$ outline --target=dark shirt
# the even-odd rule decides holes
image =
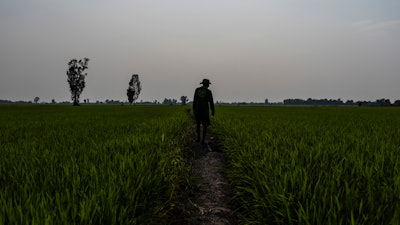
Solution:
[[[204,87],[198,87],[200,88],[196,88],[194,95],[193,106],[193,110],[195,115],[200,116],[204,116],[209,115],[209,106],[214,114],[214,105],[212,93],[208,88]]]

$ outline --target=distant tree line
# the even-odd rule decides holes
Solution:
[[[300,105],[323,106],[400,106],[400,100],[396,100],[392,103],[389,99],[378,99],[375,101],[358,101],[348,100],[344,102],[339,99],[335,100],[331,99],[312,99],[310,98],[306,100],[302,99],[286,99],[282,102],[267,102],[269,101],[261,102],[226,102],[216,101],[216,105],[260,105],[258,106],[267,105]],[[165,98],[161,103],[156,100],[152,101],[145,101],[141,100],[138,104],[152,104],[175,105],[182,105],[191,104],[188,100],[186,96],[181,96],[180,101],[176,99],[172,98]],[[84,99],[84,103],[89,104],[112,104],[116,105],[129,104],[129,101],[112,100],[108,99],[104,101],[98,101],[89,103],[89,99]],[[36,103],[33,101],[16,101],[6,100],[0,99],[0,104],[31,104]],[[56,102],[53,98],[50,103],[55,104],[72,104],[68,101]],[[49,103],[44,102],[42,103],[49,104]]]
[[[361,106],[400,106],[400,100],[396,100],[393,105],[389,99],[378,99],[375,101],[359,101],[355,102],[352,100],[348,100],[344,102],[340,99],[335,100],[333,99],[314,99],[308,98],[307,100],[299,99],[285,99],[283,102],[284,105],[324,105],[328,106],[331,105],[335,105],[340,106],[340,105]]]
[[[286,105],[347,105],[353,105],[354,103],[354,102],[350,100],[345,103],[341,100],[339,99],[335,100],[331,99],[314,99],[308,98],[307,100],[299,99],[286,99],[282,102]]]
[[[26,101],[20,100],[16,101],[6,100],[0,99],[0,104],[38,104],[33,101]],[[60,102],[56,103],[54,99],[53,99],[51,103],[46,102],[42,102],[42,103],[47,104],[71,104],[71,102],[67,101]]]
[[[32,104],[32,101],[16,101],[6,100],[0,99],[0,104]]]

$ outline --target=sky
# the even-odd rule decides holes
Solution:
[[[0,99],[32,101],[37,96],[43,101],[50,102],[53,98],[58,102],[71,100],[66,74],[67,64],[71,59],[90,58],[85,86],[80,99],[88,99],[92,102],[109,99],[127,101],[126,91],[131,75],[137,73],[142,84],[142,91],[138,100],[150,101],[187,96],[191,101],[195,89],[204,78],[210,79],[215,101],[234,102],[248,101],[261,102],[267,99],[271,102],[279,102],[289,98],[300,98],[358,100],[374,101],[383,97],[393,101],[400,98],[400,0],[338,0],[332,1],[312,0],[118,0],[0,0]]]

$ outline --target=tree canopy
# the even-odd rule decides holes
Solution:
[[[140,93],[142,88],[141,83],[139,80],[139,75],[137,74],[133,74],[130,81],[129,82],[129,86],[127,90],[127,94],[129,103],[131,104],[135,101],[136,101]]]
[[[87,69],[88,69],[88,64],[89,58],[85,58],[82,60],[72,59],[68,64],[68,69],[66,73],[68,78],[67,80],[69,84],[71,94],[71,98],[73,101],[73,105],[78,106],[79,104],[79,99],[82,92],[85,87],[86,83],[85,82],[85,78],[88,74],[83,72]]]

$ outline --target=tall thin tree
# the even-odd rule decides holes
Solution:
[[[38,96],[34,98],[34,103],[37,104],[40,100],[40,98]]]
[[[127,94],[129,103],[132,104],[138,97],[140,93],[142,88],[141,83],[139,80],[139,75],[137,74],[133,74],[130,81],[129,82],[129,86],[127,90]]]
[[[186,105],[188,100],[187,96],[181,96],[180,100],[181,100],[182,105]]]
[[[88,64],[89,58],[85,58],[82,60],[72,59],[68,64],[68,69],[66,73],[68,78],[67,81],[68,81],[71,93],[71,98],[73,101],[73,105],[75,106],[79,106],[79,99],[82,92],[85,87],[85,78],[88,74],[83,72],[87,69],[88,69]]]

